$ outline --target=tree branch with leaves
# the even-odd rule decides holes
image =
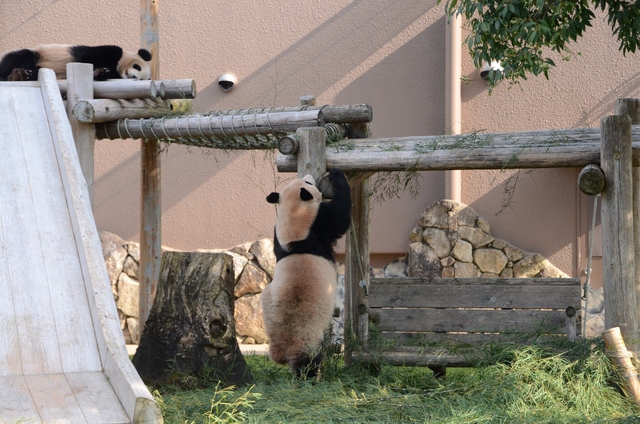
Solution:
[[[459,15],[464,17],[470,33],[465,40],[476,67],[480,68],[486,63],[499,62],[502,68],[492,67],[487,76],[490,89],[504,79],[514,84],[532,74],[536,76],[543,74],[548,80],[550,68],[557,66],[550,56],[550,52],[557,52],[563,60],[568,60],[575,54],[568,45],[582,36],[587,27],[590,27],[595,15],[593,10],[606,10],[608,23],[617,39],[623,55],[636,52],[640,38],[640,1],[610,0],[476,0],[448,0],[444,8],[448,16]]]

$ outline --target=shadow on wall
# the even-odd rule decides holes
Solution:
[[[300,95],[307,94],[319,95],[360,67],[369,68],[367,61],[400,34],[404,33],[411,26],[417,27],[416,34],[410,33],[405,35],[411,39],[415,37],[427,26],[420,21],[426,13],[436,6],[436,1],[403,1],[383,0],[363,1],[352,2],[249,75],[239,77],[241,82],[234,90],[236,103],[239,101],[247,107],[270,106],[279,106],[293,101],[297,102]],[[219,109],[226,98],[224,93],[220,91],[215,81],[202,90],[198,107],[206,109]],[[365,103],[364,99],[349,97],[344,103]],[[444,44],[444,36],[438,38],[434,44]],[[211,103],[203,103],[202,99],[211,99]],[[400,47],[410,40],[403,40]],[[442,22],[435,26],[445,27]],[[418,57],[424,57],[424,53],[420,53]],[[429,43],[423,47],[428,50]]]
[[[577,184],[558,184],[558,181],[577,181],[577,172],[573,169],[525,169],[521,170],[465,171],[465,179],[471,179],[480,187],[475,191],[480,194],[477,198],[470,192],[468,204],[484,216],[495,231],[495,236],[508,240],[528,251],[536,251],[553,260],[568,274],[572,275],[578,246],[573,247],[573,256],[569,264],[561,264],[554,255],[575,244],[578,237],[576,223],[578,217],[577,204]],[[524,221],[522,217],[536,217]],[[547,188],[554,187],[553,191]]]
[[[607,92],[605,96],[598,101],[588,110],[584,110],[582,118],[574,124],[577,127],[592,127],[600,125],[600,119],[614,113],[616,100],[622,98],[636,97],[640,95],[640,71],[633,75]]]

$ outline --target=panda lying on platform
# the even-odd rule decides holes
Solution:
[[[143,80],[149,80],[151,75],[149,63],[152,54],[146,49],[141,49],[136,53],[125,51],[119,46],[111,45],[93,46],[54,44],[40,45],[32,49],[24,49],[7,52],[0,59],[0,81],[33,81],[37,80],[39,68],[49,68],[54,70],[58,79],[66,79],[66,64],[72,62],[88,63],[94,65],[94,80],[100,80],[124,78]]]
[[[275,228],[274,249],[277,261],[273,280],[262,292],[263,319],[269,342],[269,356],[276,363],[289,365],[296,376],[314,377],[317,373],[322,357],[321,349],[325,330],[329,327],[334,308],[337,276],[333,246],[335,242],[347,232],[351,221],[351,204],[350,187],[343,172],[333,168],[329,174],[334,194],[332,200],[323,202],[321,192],[316,188],[314,179],[309,175],[291,182],[279,193],[271,193],[267,198],[268,203],[278,203],[278,214]]]

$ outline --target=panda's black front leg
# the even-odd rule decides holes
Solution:
[[[329,172],[329,178],[332,184],[334,194],[332,199],[328,204],[329,213],[326,214],[329,218],[331,222],[327,222],[328,228],[330,228],[335,239],[339,238],[347,232],[351,221],[351,210],[352,206],[351,197],[351,190],[347,178],[342,170],[333,168]]]
[[[94,71],[94,80],[97,81],[104,81],[108,79],[119,78],[119,75],[115,76],[110,68],[106,67],[103,67],[99,68],[95,68]]]
[[[292,370],[296,378],[301,379],[311,379],[316,377],[319,371],[323,355],[321,350],[316,355],[308,354],[303,354],[293,362],[292,366]]]

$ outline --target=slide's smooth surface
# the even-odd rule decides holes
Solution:
[[[128,359],[92,213],[87,189],[78,161],[69,123],[53,72],[42,69],[38,82],[0,82],[0,423],[29,422],[64,423],[142,423],[163,422],[159,409]]]

